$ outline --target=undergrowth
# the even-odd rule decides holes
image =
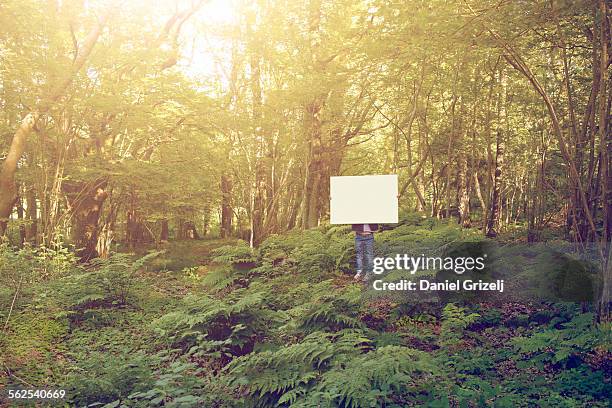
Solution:
[[[68,405],[107,407],[398,407],[411,406],[454,407],[609,406],[610,384],[609,326],[596,325],[589,306],[558,302],[525,302],[514,299],[502,303],[483,297],[469,302],[442,300],[419,304],[407,295],[391,298],[366,296],[362,286],[350,279],[354,254],[351,228],[323,226],[316,229],[270,237],[255,251],[243,242],[207,241],[199,256],[206,260],[199,265],[180,261],[182,250],[138,256],[119,254],[83,268],[67,257],[56,260],[45,279],[23,278],[20,295],[4,336],[0,338],[5,376],[0,376],[0,386],[21,387],[20,379],[40,386],[68,388]],[[389,257],[397,253],[446,253],[455,242],[482,242],[480,233],[435,220],[415,217],[399,226],[376,235],[376,255]],[[0,248],[1,316],[4,322],[19,280],[7,273],[11,269],[44,268],[45,258],[36,253]],[[492,259],[497,276],[536,279],[540,263],[551,259],[532,248],[501,248],[499,256]]]

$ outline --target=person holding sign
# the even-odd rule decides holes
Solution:
[[[367,281],[370,277],[372,273],[374,253],[374,234],[378,229],[378,224],[352,224],[352,229],[355,233],[356,266],[356,273],[354,277],[355,280],[361,280],[363,275],[363,280]]]
[[[356,273],[354,277],[357,280],[368,280],[373,271],[374,251],[374,234],[379,228],[379,223],[390,224],[398,223],[398,175],[369,175],[365,176],[330,176],[330,224],[351,224],[355,235],[356,265]]]

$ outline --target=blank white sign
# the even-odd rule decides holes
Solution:
[[[368,176],[339,176],[330,178],[330,224],[392,223],[398,223],[398,175],[370,175]]]

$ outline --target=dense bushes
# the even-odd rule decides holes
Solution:
[[[350,275],[353,252],[352,234],[347,227],[326,227],[269,238],[257,251],[242,243],[219,242],[215,251],[207,241],[207,265],[189,271],[145,272],[155,253],[139,259],[121,254],[83,268],[73,266],[37,287],[19,308],[4,345],[23,358],[34,349],[46,352],[33,366],[14,360],[9,362],[21,377],[42,384],[68,385],[71,404],[114,407],[189,406],[224,407],[285,407],[516,406],[606,406],[610,392],[609,341],[603,336],[605,329],[593,325],[593,315],[572,304],[502,302],[416,303],[409,296],[372,298]],[[376,235],[378,255],[433,249],[443,254],[455,242],[475,242],[481,239],[471,231],[417,217],[411,222]],[[527,276],[535,273],[539,253],[531,248],[502,248],[492,262],[498,273],[508,276],[528,269]],[[14,264],[33,260],[31,254],[5,255]],[[34,316],[41,317],[38,326],[31,323]],[[56,367],[53,375],[45,374],[50,366]]]

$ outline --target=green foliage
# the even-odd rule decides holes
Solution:
[[[260,252],[263,258],[273,264],[283,263],[293,265],[298,269],[313,275],[338,271],[345,271],[351,268],[351,257],[353,253],[353,238],[346,227],[333,227],[326,231],[323,228],[292,232],[285,236],[271,236],[261,245]]]
[[[314,285],[309,291],[308,298],[295,307],[287,310],[287,314],[292,318],[286,329],[296,330],[308,332],[325,329],[332,330],[338,330],[344,328],[363,326],[358,316],[361,293],[359,288],[354,286],[350,286],[342,290],[334,289],[332,281],[327,280]]]
[[[513,340],[513,344],[522,357],[533,361],[539,363],[549,362],[557,364],[566,364],[571,357],[580,355],[591,350],[596,346],[604,343],[604,333],[599,330],[594,324],[594,316],[590,313],[585,313],[574,316],[569,322],[555,324],[555,322],[551,323],[550,327],[543,331],[539,331],[528,337],[518,337]]]
[[[579,259],[568,244],[563,242],[557,243],[552,242],[543,244],[537,244],[529,246],[517,245],[513,248],[503,251],[503,256],[498,257],[499,263],[494,266],[516,271],[515,280],[524,284],[524,296],[545,301],[564,302],[584,302],[593,301],[597,283],[596,268],[594,264],[586,260]],[[515,259],[519,260],[519,264],[510,265],[506,264]]]
[[[239,241],[239,245],[228,245],[219,247],[212,252],[214,256],[213,261],[218,263],[227,264],[233,266],[240,266],[251,265],[255,263],[257,259],[255,251],[251,248],[248,245],[245,241]]]
[[[154,252],[135,260],[128,254],[112,254],[108,259],[97,259],[92,262],[87,269],[79,273],[75,273],[60,280],[50,289],[59,291],[57,298],[59,303],[66,311],[61,313],[57,316],[67,316],[79,320],[96,314],[96,309],[103,308],[121,307],[127,305],[131,300],[133,289],[137,282],[136,275],[137,271],[142,268],[145,262],[159,255],[159,252]]]
[[[376,255],[415,254],[442,255],[453,243],[483,240],[480,229],[461,229],[453,216],[442,220],[405,211],[416,206],[442,214],[454,207],[467,183],[473,225],[483,225],[493,189],[500,188],[502,239],[525,240],[524,226],[561,225],[560,213],[577,214],[563,197],[574,189],[556,139],[576,139],[584,129],[584,152],[569,146],[584,186],[605,182],[605,109],[610,103],[603,73],[593,68],[593,58],[605,54],[603,12],[587,1],[399,1],[395,0],[257,1],[159,1],[2,0],[0,7],[0,156],[3,165],[15,133],[31,111],[41,113],[15,162],[17,175],[1,182],[2,200],[14,180],[19,192],[19,219],[9,221],[8,238],[16,244],[29,224],[30,194],[34,194],[39,232],[57,237],[49,248],[0,248],[0,325],[0,350],[8,371],[36,386],[69,386],[73,405],[148,406],[229,406],[392,407],[422,405],[449,407],[504,406],[609,406],[609,351],[601,337],[610,326],[593,327],[592,316],[556,305],[526,305],[515,312],[488,302],[481,306],[451,303],[427,316],[406,306],[416,298],[406,293],[398,304],[369,303],[358,285],[341,275],[352,270],[353,238],[350,227],[324,226],[271,236],[255,251],[242,242],[215,249],[208,242],[166,243],[168,255],[140,260],[119,253],[85,267],[77,266],[72,251],[56,242],[78,231],[79,215],[96,215],[78,201],[66,200],[66,185],[104,179],[105,201],[97,201],[100,231],[121,238],[127,207],[156,235],[163,220],[172,228],[188,219],[216,232],[216,212],[222,200],[230,203],[234,233],[286,231],[301,223],[315,225],[327,217],[328,174],[398,173],[402,184],[400,225],[376,235]],[[516,294],[577,301],[591,300],[599,287],[592,264],[526,247],[502,249],[490,262]],[[589,198],[597,231],[602,229],[607,197],[598,188]],[[566,235],[561,229],[547,227],[528,236],[546,240]],[[208,263],[202,281],[179,271]],[[506,155],[501,174],[490,175],[502,152]],[[148,271],[173,271],[178,273],[138,273],[146,259]],[[0,375],[0,388],[18,380]],[[554,109],[543,109],[542,98],[553,101]],[[221,176],[228,178],[227,189],[219,190]],[[551,138],[551,116],[559,133]]]
[[[454,388],[453,392],[460,406],[486,406],[505,407],[510,408],[521,404],[522,399],[518,395],[514,395],[505,390],[502,386],[492,384],[486,381],[476,377],[471,377],[464,382]]]
[[[217,267],[207,272],[205,276],[202,278],[201,283],[208,288],[216,290],[220,290],[225,288],[231,285],[238,280],[246,277],[246,273],[238,271],[234,267],[227,265]]]
[[[182,274],[183,273],[187,279],[195,283],[197,283],[201,281],[201,277],[198,272],[201,269],[198,267],[186,267],[181,270]]]
[[[594,371],[584,365],[579,366],[579,367],[561,371],[556,378],[555,387],[560,394],[565,395],[575,395],[573,396],[589,395],[596,399],[603,398],[608,398],[612,393],[612,384],[606,381],[605,374],[601,371]]]
[[[332,406],[349,407],[376,407],[392,401],[391,396],[407,392],[416,393],[426,390],[428,383],[428,376],[437,371],[428,359],[426,353],[404,347],[388,345],[378,348],[371,352],[336,365],[322,377],[321,383],[316,388],[315,393],[306,398],[307,406],[313,404],[318,396],[323,396],[325,400],[332,402]]]
[[[67,248],[59,245],[55,248],[39,247],[32,247],[28,245],[18,249],[13,248],[5,243],[0,243],[0,282],[4,286],[17,287],[20,280],[23,283],[33,283],[48,279],[61,277],[64,276],[76,268],[77,257]]]
[[[468,326],[476,321],[479,316],[477,313],[466,313],[466,308],[457,307],[454,303],[449,303],[443,308],[442,315],[442,322],[440,334],[440,341],[441,345],[450,347],[459,343],[464,331]]]
[[[307,336],[301,341],[290,346],[252,354],[237,359],[227,367],[230,383],[237,386],[244,385],[249,389],[250,400],[258,406],[315,406],[322,403],[326,406],[343,407],[355,407],[378,406],[383,401],[388,401],[389,396],[403,389],[409,384],[417,387],[422,374],[435,371],[433,367],[427,364],[424,353],[396,346],[385,346],[369,352],[373,342],[358,331],[344,330],[336,333],[314,332]]]
[[[70,390],[70,404],[80,406],[187,407],[306,407],[493,406],[497,407],[562,406],[604,406],[611,389],[605,367],[606,352],[605,326],[594,327],[592,314],[580,313],[580,306],[569,304],[523,305],[511,303],[499,307],[486,302],[475,304],[418,305],[365,298],[361,287],[337,274],[326,257],[313,256],[312,248],[327,242],[353,239],[346,228],[323,227],[313,231],[294,233],[287,243],[273,236],[257,257],[243,244],[206,252],[213,264],[174,273],[138,273],[154,253],[139,259],[118,255],[32,287],[24,288],[33,293],[11,319],[7,336],[0,339],[5,365],[21,378],[41,384],[62,384]],[[428,245],[448,241],[434,233],[421,233]],[[397,231],[386,231],[377,236],[385,242],[389,234],[402,235]],[[516,253],[513,259],[519,264],[525,254]],[[78,324],[69,325],[62,317],[67,315]],[[404,233],[414,238],[415,230],[405,229]],[[242,268],[246,262],[254,263],[255,268]],[[370,325],[371,318],[385,324]],[[203,279],[194,277],[204,271]]]
[[[155,374],[155,380],[148,389],[134,392],[121,401],[129,406],[144,407],[155,407],[159,406],[170,407],[200,406],[213,407],[229,406],[225,404],[233,399],[231,395],[227,394],[220,384],[212,384],[202,378],[204,371],[192,363],[181,359],[160,367]]]
[[[225,300],[220,300],[204,295],[193,295],[186,297],[176,311],[167,314],[153,322],[153,326],[160,336],[168,339],[171,344],[182,346],[185,350],[189,349],[191,353],[205,354],[209,352],[214,352],[219,356],[219,352],[226,356],[235,355],[240,355],[251,348],[257,336],[262,335],[269,326],[270,322],[277,319],[276,313],[266,308],[265,301],[260,293],[251,293],[243,297],[234,296]]]
[[[66,382],[67,394],[72,398],[74,405],[85,406],[92,403],[111,403],[116,400],[124,398],[136,391],[149,389],[153,384],[154,377],[151,367],[151,357],[141,353],[134,354],[119,350],[114,350],[114,353],[93,353],[77,365],[69,375]]]
[[[245,282],[252,273],[252,269],[257,263],[257,253],[243,241],[239,241],[236,246],[228,245],[222,246],[212,251],[213,258],[212,259],[214,267],[208,270],[201,280],[201,283],[207,288],[215,290],[221,290],[241,280]]]
[[[61,381],[62,371],[66,369],[66,362],[61,359],[61,354],[65,352],[64,347],[55,345],[68,333],[67,325],[63,321],[55,319],[44,311],[38,310],[17,311],[12,315],[6,330],[0,331],[0,362],[13,373],[27,382],[41,386],[54,384]],[[15,380],[15,385],[21,384]]]

